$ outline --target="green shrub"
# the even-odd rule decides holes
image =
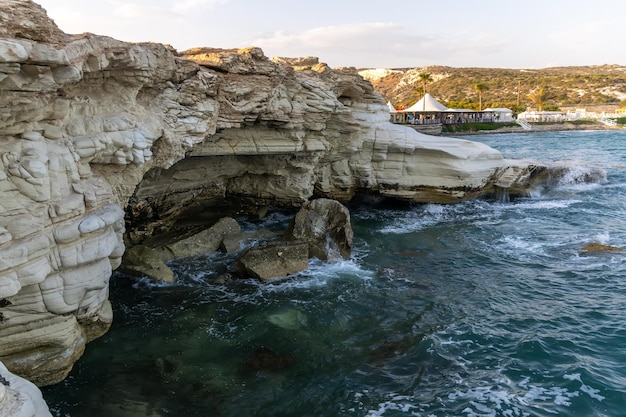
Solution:
[[[580,119],[576,120],[572,120],[567,122],[575,125],[595,124],[600,123],[598,121],[587,119]]]
[[[469,123],[446,125],[442,125],[442,131],[447,133],[462,132],[491,131],[496,130],[502,128],[508,127],[519,126],[513,122],[505,122],[503,123]]]

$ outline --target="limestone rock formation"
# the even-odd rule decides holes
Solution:
[[[221,219],[210,227],[183,239],[177,240],[169,244],[162,245],[158,247],[163,253],[162,257],[168,260],[178,258],[194,256],[206,253],[214,252],[220,248],[226,236],[240,233],[241,229],[236,220],[230,217],[226,217]]]
[[[163,236],[143,244],[135,245],[125,251],[119,271],[132,276],[147,277],[160,281],[174,282],[174,272],[167,266],[165,262],[173,259],[189,257],[216,251],[223,246],[225,237],[236,237],[240,235],[241,228],[235,219],[228,217],[221,219],[210,227],[195,233],[192,232],[188,237],[175,234],[170,238],[171,242],[163,243]],[[238,241],[228,244],[234,246],[239,246]]]
[[[148,277],[157,281],[170,282],[175,281],[174,272],[167,266],[162,258],[162,254],[157,250],[144,245],[135,245],[127,250],[124,255],[120,271],[130,276],[143,277]]]
[[[112,319],[107,285],[112,270],[119,266],[126,244],[137,245],[158,233],[169,232],[186,218],[210,224],[225,216],[258,211],[260,207],[298,207],[314,196],[346,201],[363,191],[413,201],[456,202],[506,187],[522,193],[540,177],[543,167],[503,159],[498,151],[471,141],[426,136],[404,127],[390,124],[386,102],[354,69],[332,69],[312,58],[269,60],[259,48],[228,50],[202,48],[179,53],[164,45],[152,43],[128,43],[92,34],[68,35],[59,30],[42,8],[29,0],[2,0],[0,19],[0,358],[10,370],[43,386],[63,380],[83,350],[86,342],[105,332]]]
[[[0,417],[52,417],[39,389],[33,383],[11,373],[7,369],[0,361]]]
[[[241,275],[258,279],[267,282],[277,280],[307,269],[308,268],[309,250],[307,242],[303,241],[294,241],[292,242],[268,242],[252,248],[247,251],[237,263],[236,268]]]

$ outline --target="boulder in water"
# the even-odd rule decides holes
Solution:
[[[263,281],[270,281],[284,277],[308,269],[309,250],[306,242],[301,241],[297,242],[280,242],[268,243],[252,248],[240,259],[235,267],[242,275],[259,279]]]
[[[581,248],[581,251],[590,252],[621,252],[625,251],[625,249],[619,247],[607,245],[602,244],[593,242],[594,243],[589,243],[585,245]]]
[[[350,259],[353,237],[353,232],[350,221],[350,213],[344,205],[335,200],[321,198],[304,203],[290,225],[285,235],[285,240],[303,240],[309,243],[310,255],[326,261],[334,254],[338,254],[345,259]]]
[[[240,233],[241,229],[236,220],[230,217],[224,217],[218,221],[211,227],[193,235],[170,244],[163,246],[163,254],[169,254],[170,259],[194,256],[213,252],[219,249],[225,237],[234,234]]]
[[[142,245],[136,245],[127,250],[124,255],[122,264],[119,269],[122,272],[132,276],[145,276],[159,281],[170,282],[174,282],[174,273],[163,261],[159,252],[152,248]]]
[[[281,234],[265,229],[260,229],[249,232],[231,233],[225,236],[219,249],[226,253],[233,253],[238,251],[245,247],[250,246],[255,242],[276,240],[280,238]]]

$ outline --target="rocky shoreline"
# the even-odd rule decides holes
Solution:
[[[297,265],[304,265],[303,256],[332,257],[323,251],[330,234],[339,254],[345,257],[350,239],[349,216],[336,206],[364,195],[410,202],[453,203],[506,191],[512,195],[523,195],[546,180],[555,167],[535,161],[505,160],[497,150],[468,140],[423,135],[407,127],[390,124],[386,101],[352,68],[332,69],[315,58],[268,59],[258,47],[235,50],[201,48],[180,52],[162,44],[125,42],[94,34],[71,35],[63,33],[40,6],[29,0],[4,0],[0,23],[0,360],[10,372],[43,387],[65,379],[89,342],[107,332],[113,319],[107,290],[112,273],[135,248],[166,249],[175,257],[188,256],[202,238],[194,233],[219,225],[220,246],[236,227],[226,218],[244,215],[261,216],[270,209],[310,209],[320,202],[334,201],[305,215],[314,223],[293,230],[289,242],[306,241],[294,254]],[[270,247],[274,266],[257,268],[247,264],[240,269],[249,276],[273,278],[284,247]],[[27,400],[9,416],[46,415],[30,413],[34,406]],[[135,271],[146,274],[148,265]],[[4,388],[0,401],[9,397]],[[183,245],[183,237],[193,239]]]

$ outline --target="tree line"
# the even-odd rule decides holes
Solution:
[[[412,105],[423,96],[426,90],[441,103],[452,108],[465,108],[476,110],[488,107],[507,107],[517,113],[530,109],[537,110],[540,103],[543,110],[559,110],[561,106],[570,107],[609,106],[616,109],[622,99],[626,99],[626,66],[612,65],[596,66],[560,67],[537,69],[481,68],[460,68],[441,66],[431,66],[419,68],[404,68],[390,69],[383,77],[364,68],[363,76],[370,81],[379,93],[400,108]],[[540,99],[547,94],[550,99]],[[533,101],[535,94],[539,102]]]
[[[556,99],[556,94],[550,90],[547,86],[539,86],[526,96],[536,107],[538,111],[560,110],[556,104],[550,105],[550,101]],[[483,94],[491,88],[485,83],[479,82],[472,85],[478,96],[478,108],[474,102],[453,102],[449,103],[448,107],[459,108],[464,108],[481,111],[484,109],[483,104]],[[427,92],[427,85],[434,81],[430,73],[423,72],[418,74],[418,79],[421,85],[420,87],[414,87],[414,90],[423,97]],[[527,106],[517,103],[512,110],[515,114],[527,110]],[[626,107],[626,98],[620,104],[621,107]]]

